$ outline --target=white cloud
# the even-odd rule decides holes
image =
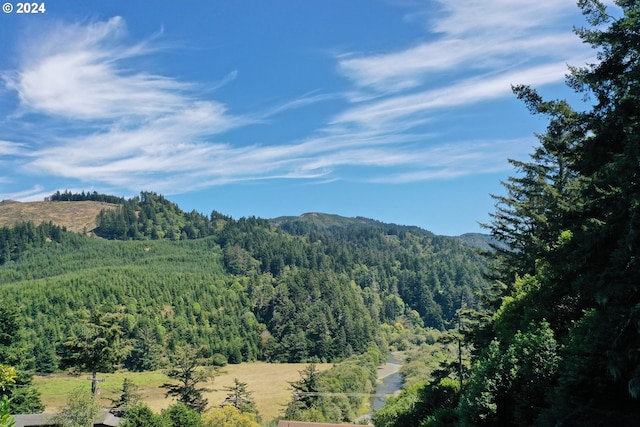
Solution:
[[[0,140],[0,156],[4,156],[17,155],[24,153],[25,149],[25,144],[21,143],[14,142],[12,141]]]
[[[403,128],[403,123],[412,122],[421,118],[425,121],[429,112],[434,110],[466,105],[492,99],[503,97],[511,93],[511,85],[521,84],[540,85],[562,81],[567,71],[565,62],[540,65],[526,69],[493,75],[474,77],[437,88],[404,95],[388,97],[371,102],[357,104],[353,107],[344,111],[334,119],[334,123],[342,123],[349,122],[372,128],[385,128],[391,126]]]
[[[146,116],[171,112],[174,105],[181,105],[188,101],[180,92],[188,89],[185,85],[164,77],[143,73],[129,73],[121,63],[125,60],[134,59],[150,52],[151,48],[144,44],[129,46],[120,42],[125,29],[123,20],[117,16],[108,21],[84,26],[76,25],[50,28],[37,36],[26,40],[24,50],[32,53],[23,59],[19,70],[4,76],[7,87],[17,92],[24,110],[77,120],[116,119],[126,116]]]
[[[515,0],[439,0],[440,10],[429,18],[427,38],[401,50],[374,54],[345,54],[336,59],[338,68],[353,84],[341,95],[311,92],[254,114],[235,115],[225,103],[202,96],[238,78],[240,71],[232,70],[213,87],[199,88],[192,84],[145,71],[138,60],[159,51],[154,39],[131,43],[124,21],[118,17],[102,22],[62,25],[26,39],[31,55],[22,59],[17,70],[0,74],[7,87],[19,96],[21,111],[15,121],[34,113],[55,121],[56,125],[36,130],[30,146],[0,140],[0,155],[22,155],[20,173],[59,176],[116,188],[151,189],[168,194],[234,182],[280,178],[332,181],[349,175],[349,168],[368,169],[362,180],[374,182],[405,182],[458,177],[510,169],[506,159],[523,153],[522,145],[510,141],[448,141],[416,129],[450,108],[476,104],[510,95],[510,84],[542,85],[563,80],[567,62],[584,63],[578,39],[570,33],[547,29],[572,6],[573,0],[547,0],[529,3]],[[329,100],[341,101],[343,106],[323,126],[298,140],[265,145],[257,141],[240,146],[224,139],[224,132],[267,120],[281,113]],[[28,194],[42,192],[34,188]]]
[[[576,2],[572,0],[540,0],[533,2],[524,2],[520,0],[437,0],[442,12],[429,22],[429,27],[433,32],[451,35],[461,35],[474,37],[478,35],[493,34],[511,37],[526,33],[530,34],[532,29],[546,27],[576,11]]]
[[[542,36],[530,39],[490,40],[480,38],[477,42],[466,39],[447,39],[422,44],[400,52],[344,59],[339,62],[339,69],[360,86],[368,86],[387,91],[394,91],[411,88],[426,83],[436,74],[451,73],[474,70],[481,71],[514,66],[522,59],[532,55],[549,56],[549,46],[553,44],[555,60],[566,57],[575,50],[576,42],[575,35],[567,34]]]
[[[36,185],[29,189],[16,192],[0,193],[0,200],[9,200],[32,201],[42,201],[45,196],[51,193],[43,193],[43,185]]]
[[[411,47],[399,51],[371,54],[342,54],[338,59],[338,69],[360,87],[367,87],[385,92],[393,92],[431,83],[435,76],[457,74],[474,70],[478,72],[513,66],[522,62],[532,67],[538,61],[557,61],[574,55],[580,44],[569,27],[559,31],[556,24],[576,9],[574,0],[544,0],[533,2],[523,2],[519,0],[438,0],[439,7],[428,12],[427,39]]]

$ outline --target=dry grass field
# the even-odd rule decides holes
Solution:
[[[4,203],[0,204],[0,227],[5,226],[10,226],[18,222],[23,222],[30,221],[37,225],[43,222],[52,222],[57,225],[66,227],[68,231],[74,231],[79,233],[88,232],[96,228],[96,218],[99,212],[103,209],[114,209],[118,205],[100,202],[89,201],[57,202],[18,202]]]
[[[275,418],[291,398],[290,382],[299,380],[299,372],[305,368],[307,364],[272,364],[261,362],[225,366],[207,387],[215,391],[206,393],[210,406],[222,403],[226,397],[225,386],[230,386],[235,378],[247,383],[247,387],[253,394],[258,409],[264,421]],[[128,378],[138,386],[144,402],[157,412],[171,405],[172,400],[164,397],[164,390],[158,386],[170,380],[160,371],[142,373],[120,372],[113,374],[102,374],[98,376],[106,380],[100,384],[101,392],[101,403],[106,407],[110,406],[111,399],[118,399],[124,378]],[[87,375],[71,376],[64,374],[34,377],[34,382],[42,394],[42,400],[46,407],[45,413],[55,413],[66,401],[66,396],[73,390],[81,386],[90,391],[90,382]],[[333,364],[316,364],[320,371],[330,368]]]

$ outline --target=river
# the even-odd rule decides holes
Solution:
[[[399,370],[404,362],[404,354],[401,352],[392,352],[387,357],[387,362],[378,368],[378,383],[376,391],[376,396],[372,399],[371,404],[372,413],[365,414],[357,419],[356,422],[361,422],[371,420],[373,413],[383,407],[389,395],[397,395],[401,390],[403,384],[403,380]]]
[[[379,382],[376,391],[376,396],[372,402],[372,408],[374,412],[381,408],[385,403],[388,396],[398,394],[402,388],[403,380],[399,370],[404,362],[404,355],[400,352],[392,352],[387,357],[387,363],[380,368],[379,367],[378,380]]]

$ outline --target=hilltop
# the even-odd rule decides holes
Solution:
[[[373,219],[362,217],[344,217],[339,215],[316,212],[306,213],[299,216],[283,216],[268,220],[272,226],[279,227],[292,234],[303,235],[311,232],[332,233],[347,229],[355,230],[373,227],[386,229],[391,232],[397,232],[401,231],[410,232],[425,236],[435,236],[431,232],[415,226],[398,225],[391,223],[386,223]]]
[[[32,222],[37,225],[43,222],[51,222],[70,231],[75,231],[80,233],[93,231],[97,226],[97,217],[100,212],[105,209],[114,209],[118,206],[116,204],[93,201],[58,201],[26,202],[4,201],[0,205],[0,227],[7,226],[12,226],[20,222]]]

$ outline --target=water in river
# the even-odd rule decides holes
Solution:
[[[398,370],[390,375],[386,376],[378,383],[376,391],[377,396],[372,399],[371,404],[372,413],[365,414],[357,419],[356,422],[366,422],[371,420],[373,413],[383,407],[389,395],[394,395],[402,389],[403,380]],[[398,355],[398,357],[394,357],[394,354],[389,354],[386,363],[396,365],[398,369],[404,362],[402,355]]]
[[[378,384],[376,392],[378,396],[373,399],[372,404],[372,408],[374,412],[381,408],[384,405],[388,395],[392,395],[401,390],[403,381],[399,371],[386,377]],[[387,358],[387,363],[391,363],[399,365],[402,365],[405,361],[395,358],[393,354],[389,354]]]

